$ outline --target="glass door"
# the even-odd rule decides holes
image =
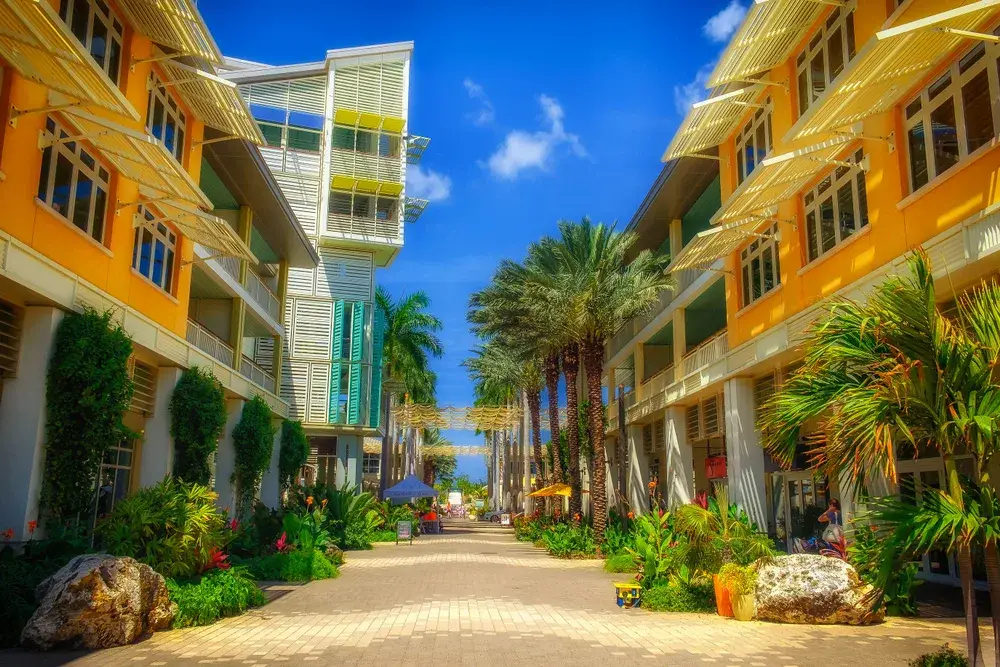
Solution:
[[[773,473],[773,504],[777,538],[785,540],[787,551],[791,553],[794,538],[809,539],[817,534],[819,527],[818,517],[825,511],[825,486],[821,477],[816,476],[813,471],[796,471],[790,472]]]

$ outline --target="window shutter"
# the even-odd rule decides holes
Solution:
[[[312,296],[314,292],[315,272],[313,269],[299,268],[289,268],[288,283],[288,290],[289,294]]]
[[[330,423],[340,423],[339,400],[341,389],[341,370],[342,364],[338,363],[333,363],[331,369],[329,398],[328,403],[329,407]]]
[[[653,452],[665,451],[665,419],[658,419],[653,424]]]
[[[130,361],[130,375],[133,382],[134,390],[129,409],[133,412],[147,416],[152,416],[155,402],[155,392],[157,371],[156,367],[139,361],[133,356]]]
[[[775,392],[777,381],[777,373],[771,373],[760,377],[755,380],[754,385],[755,421],[759,419],[760,415],[760,410],[763,405]]]
[[[254,362],[268,373],[273,375],[273,359],[274,339],[270,337],[261,337],[256,339]]]
[[[343,326],[345,305],[344,301],[337,301],[334,305],[334,320],[333,331],[332,358],[338,360],[344,357],[342,348],[343,342]]]
[[[642,434],[643,452],[646,454],[651,454],[653,450],[653,428],[652,424],[647,424],[642,426]]]
[[[689,444],[701,439],[700,416],[700,405],[694,405],[686,408],[685,413],[686,437]]]
[[[719,413],[719,404],[718,397],[712,397],[702,402],[703,425],[704,433],[704,437],[712,437],[721,434],[722,430],[720,426]]]
[[[353,363],[350,372],[350,380],[348,410],[348,421],[352,424],[357,424],[360,417],[360,408],[362,399],[361,392],[361,381],[362,369],[361,364],[357,362],[361,359],[363,348],[364,303],[355,303],[354,308],[354,314],[352,320],[352,333],[351,340],[352,348],[350,352]]]
[[[385,320],[384,314],[380,309],[375,309],[373,320],[372,380],[371,384],[369,418],[369,425],[374,428],[379,428],[382,410],[380,404],[381,400],[383,355]]]
[[[308,362],[290,360],[286,358],[283,364],[281,391],[281,398],[289,404],[289,410],[290,418],[298,420],[304,419],[306,415],[306,408],[309,380],[309,366]]]
[[[293,357],[303,359],[329,360],[331,356],[332,320],[332,303],[323,301],[299,300],[296,306],[296,319],[293,342]]]

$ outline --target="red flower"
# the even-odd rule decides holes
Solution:
[[[629,511],[627,514],[627,518],[630,519],[634,519],[634,515],[635,516],[633,511]]]
[[[275,545],[276,550],[280,553],[286,553],[290,548],[287,542],[287,537],[285,532],[283,532],[276,542]]]
[[[7,530],[0,534],[4,538],[5,542],[10,541],[14,536],[14,532],[12,528],[8,528]]]
[[[228,556],[221,551],[218,547],[213,547],[210,553],[210,558],[209,563],[205,566],[205,571],[216,569],[225,570],[230,568],[230,564],[228,561]]]
[[[37,521],[33,520],[30,520],[27,525],[29,533],[29,537],[31,534],[32,536],[35,531],[37,527]]]
[[[230,520],[229,528],[232,532],[236,532],[239,526],[239,521],[235,518],[234,518]]]

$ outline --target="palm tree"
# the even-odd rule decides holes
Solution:
[[[984,548],[993,607],[1000,610],[1000,570],[993,517],[1000,516],[1000,504],[987,484],[986,470],[995,451],[1000,420],[1000,386],[996,382],[1000,347],[1000,288],[994,281],[959,297],[957,318],[947,317],[936,304],[935,287],[927,257],[919,251],[909,259],[911,276],[887,278],[864,304],[838,298],[829,305],[827,315],[810,330],[805,341],[805,363],[763,407],[759,424],[765,449],[787,465],[799,451],[799,430],[806,421],[817,419],[823,436],[810,439],[812,465],[832,478],[849,479],[860,492],[875,473],[896,482],[897,443],[938,452],[946,473],[946,489],[937,494],[926,489],[920,505],[887,499],[872,502],[871,522],[878,527],[884,545],[883,577],[889,576],[894,562],[939,546],[956,552],[966,610],[968,654],[972,665],[982,664],[972,570],[972,548]],[[976,476],[963,483],[955,460],[959,454],[972,455]],[[994,614],[994,628],[1000,660],[1000,614]]]
[[[429,367],[431,357],[440,358],[444,352],[437,334],[443,327],[440,319],[426,312],[430,304],[428,296],[421,290],[395,299],[380,285],[376,291],[376,306],[385,318],[385,327],[383,349],[383,361],[386,377],[403,383],[406,392],[415,403],[434,403],[436,376]]]
[[[424,430],[421,446],[431,451],[423,454],[423,482],[429,486],[434,486],[436,481],[444,481],[449,483],[453,480],[457,465],[457,460],[454,454],[441,453],[433,450],[436,448],[449,446],[453,444],[442,435],[440,429],[435,427]]]
[[[586,376],[588,408],[588,430],[594,450],[592,491],[595,540],[600,544],[603,540],[607,517],[606,472],[604,449],[604,410],[602,384],[605,345],[607,340],[630,319],[653,307],[662,291],[674,288],[675,282],[663,272],[670,258],[644,250],[627,262],[627,253],[638,237],[633,232],[616,232],[613,225],[594,224],[586,217],[578,223],[563,220],[559,224],[559,239],[547,238],[535,245],[535,260],[549,279],[542,287],[543,303],[560,303],[561,331],[578,345]],[[576,428],[576,415],[568,414],[572,473],[578,475],[579,442],[577,437],[574,456],[573,432]],[[575,379],[567,373],[567,413],[574,409]],[[563,353],[564,372],[572,364],[575,349],[570,345]]]

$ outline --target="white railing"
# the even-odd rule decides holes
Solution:
[[[642,391],[644,399],[652,397],[661,392],[674,381],[674,366],[670,365],[656,373],[642,382]]]
[[[696,348],[683,357],[683,377],[685,377],[723,358],[728,352],[728,332],[724,330],[715,336],[705,341]]]
[[[378,156],[345,149],[332,149],[331,154],[331,170],[333,174],[340,174],[381,181],[397,183],[401,182],[401,157]]]
[[[232,368],[234,360],[234,352],[232,348],[219,338],[194,321],[189,319],[186,335],[187,341],[214,358]]]
[[[239,371],[243,376],[272,393],[275,393],[275,378],[246,356],[242,356]]]
[[[280,303],[277,297],[257,275],[252,271],[248,270],[247,272],[245,288],[253,300],[259,305],[277,322],[280,316]]]
[[[393,240],[398,239],[400,235],[400,223],[398,215],[390,219],[380,219],[341,214],[331,212],[328,216],[326,228],[327,232],[381,237]]]
[[[237,257],[231,256],[223,256],[219,257],[216,257],[215,260],[223,270],[231,276],[238,282],[240,274],[240,261]]]

